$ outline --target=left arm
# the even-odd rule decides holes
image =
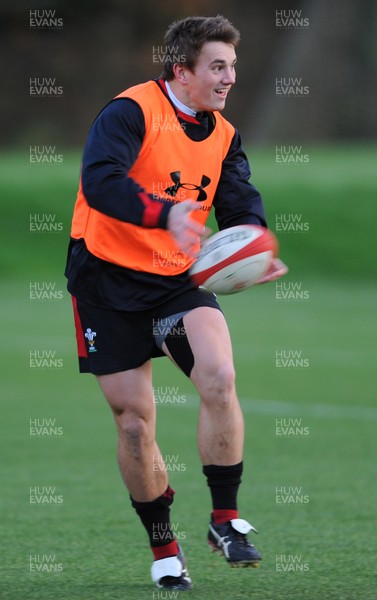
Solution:
[[[244,224],[255,224],[267,227],[266,219],[261,195],[258,191],[249,181],[251,174],[249,163],[242,147],[240,134],[236,131],[226,156],[223,162],[221,175],[215,195],[213,204],[215,211],[215,216],[220,230],[237,225]]]
[[[213,204],[215,211],[215,216],[220,230],[242,224],[253,224],[267,227],[262,198],[259,192],[249,181],[251,174],[249,163],[243,150],[240,135],[236,130],[227,154],[223,162],[222,171]],[[286,265],[278,258],[273,258],[268,273],[257,283],[264,283],[276,280],[288,272]]]

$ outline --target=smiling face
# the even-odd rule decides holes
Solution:
[[[184,64],[174,64],[174,71],[175,79],[169,82],[175,94],[181,102],[197,112],[204,111],[220,111],[224,109],[227,96],[236,79],[235,73],[236,53],[233,45],[218,41],[213,41],[204,43],[193,71],[189,71]]]

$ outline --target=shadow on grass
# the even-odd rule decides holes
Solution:
[[[58,580],[46,582],[41,581],[23,581],[9,583],[6,587],[0,586],[1,600],[60,600],[173,600],[179,598],[201,598],[218,600],[224,598],[230,599],[247,597],[256,600],[260,598],[259,594],[251,589],[245,594],[246,590],[236,590],[231,581],[219,583],[219,587],[215,589],[207,584],[194,586],[190,592],[183,594],[175,591],[159,590],[150,582],[145,584],[137,583],[86,583]]]

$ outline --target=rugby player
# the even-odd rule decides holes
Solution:
[[[66,272],[73,303],[80,371],[95,375],[113,413],[118,433],[118,462],[131,502],[147,532],[154,560],[151,571],[152,579],[160,589],[185,590],[192,586],[181,547],[170,526],[170,509],[175,492],[169,485],[167,470],[155,438],[156,412],[152,380],[152,358],[167,356],[195,385],[201,400],[198,430],[198,449],[211,495],[212,507],[208,535],[208,543],[221,553],[231,566],[258,566],[261,556],[247,537],[254,527],[237,513],[237,495],[243,468],[244,423],[236,392],[231,342],[226,322],[215,295],[193,285],[188,271],[200,247],[200,237],[206,233],[205,223],[212,207],[220,230],[240,224],[267,226],[261,195],[250,182],[250,168],[242,146],[239,132],[221,114],[235,80],[236,48],[241,35],[224,16],[211,17],[190,17],[172,24],[165,34],[164,67],[161,77],[126,89],[104,107],[90,129],[83,156],[80,184],[73,217]],[[286,266],[276,258],[263,282],[274,280],[286,272]]]

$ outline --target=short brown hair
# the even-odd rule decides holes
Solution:
[[[215,41],[219,41],[237,46],[240,39],[240,32],[230,23],[231,22],[220,14],[215,17],[188,17],[182,20],[174,22],[168,28],[164,37],[165,47],[163,72],[161,76],[166,80],[171,81],[174,77],[173,64],[185,64],[190,71],[193,71],[202,48],[206,42]]]

